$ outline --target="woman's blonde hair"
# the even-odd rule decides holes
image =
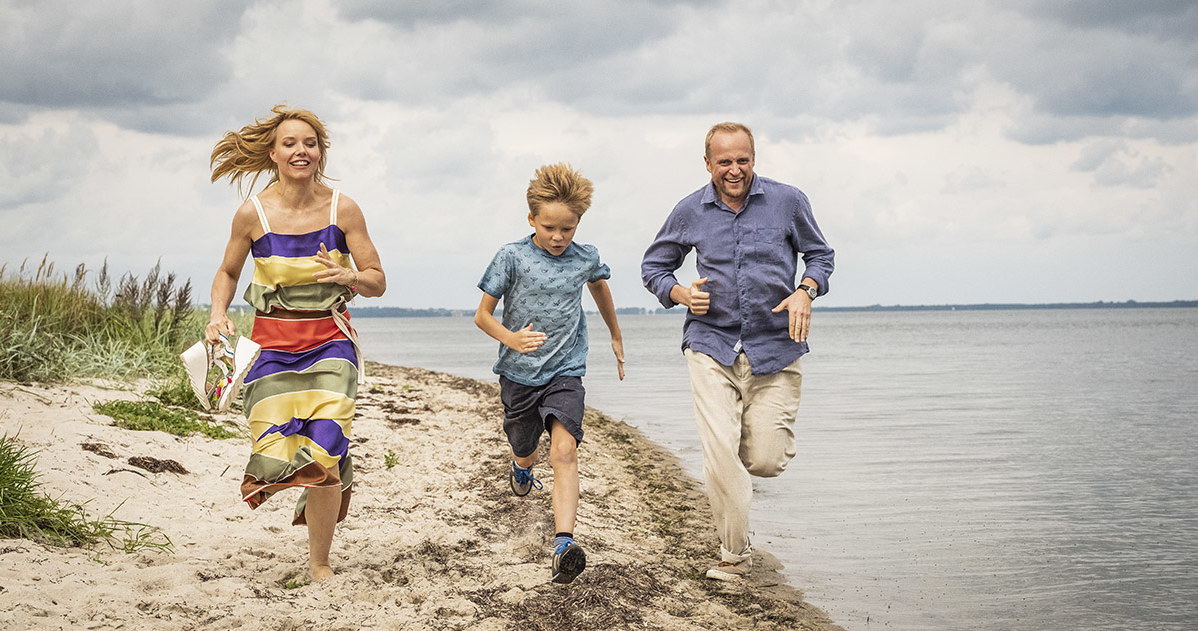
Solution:
[[[566,163],[555,163],[538,168],[527,189],[527,200],[530,211],[535,216],[544,204],[558,202],[565,204],[569,209],[580,217],[584,214],[591,204],[593,183]]]
[[[330,141],[325,126],[315,114],[305,109],[292,109],[282,103],[272,108],[273,116],[264,120],[255,119],[253,124],[247,125],[237,132],[229,131],[215,146],[210,157],[211,179],[212,183],[225,176],[238,187],[239,192],[243,191],[242,186],[245,177],[250,176],[248,191],[252,192],[258,178],[266,170],[273,174],[267,186],[279,180],[278,167],[270,158],[270,152],[275,142],[277,128],[286,120],[299,120],[311,126],[315,132],[321,150],[314,179],[317,184],[325,184],[324,170]]]

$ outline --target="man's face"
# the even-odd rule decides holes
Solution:
[[[754,155],[748,135],[740,131],[735,132],[717,132],[711,138],[709,155],[705,156],[706,168],[712,176],[712,180],[721,200],[730,207],[738,210],[746,199],[753,177]]]

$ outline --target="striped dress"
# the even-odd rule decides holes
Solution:
[[[272,233],[258,197],[253,198],[265,235],[253,241],[254,276],[243,298],[258,311],[250,338],[261,345],[260,355],[244,379],[243,403],[254,445],[241,487],[243,499],[254,509],[272,494],[287,487],[304,487],[292,524],[306,524],[304,510],[308,488],[341,485],[342,501],[337,520],[341,521],[347,512],[353,479],[349,446],[361,361],[355,335],[342,305],[353,296],[348,288],[336,283],[317,283],[313,274],[326,268],[314,259],[323,243],[334,261],[345,267],[352,267],[344,232],[335,224],[339,191],[333,191],[329,227],[299,235]]]

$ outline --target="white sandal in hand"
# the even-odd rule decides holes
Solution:
[[[247,338],[239,336],[235,348],[230,343],[227,337],[221,334],[219,344],[209,345],[202,339],[180,355],[193,390],[205,410],[227,411],[235,394],[239,390],[245,375],[259,353],[260,345]],[[218,369],[214,374],[213,367]]]

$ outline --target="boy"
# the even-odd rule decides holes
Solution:
[[[552,499],[556,532],[551,574],[553,583],[571,583],[586,566],[586,555],[573,538],[579,495],[577,447],[583,438],[584,389],[582,383],[588,346],[586,323],[580,300],[583,284],[589,289],[609,331],[621,381],[624,377],[622,339],[607,279],[611,275],[594,246],[572,243],[577,225],[590,204],[593,184],[570,166],[560,163],[539,167],[527,190],[528,220],[535,233],[499,249],[477,286],[484,292],[474,320],[477,326],[502,344],[493,371],[498,374],[505,413],[504,428],[514,457],[509,483],[516,496],[526,496],[532,488],[543,488],[532,472],[542,432],[550,433],[550,462],[554,475]],[[493,316],[500,297],[504,299],[502,324]]]

